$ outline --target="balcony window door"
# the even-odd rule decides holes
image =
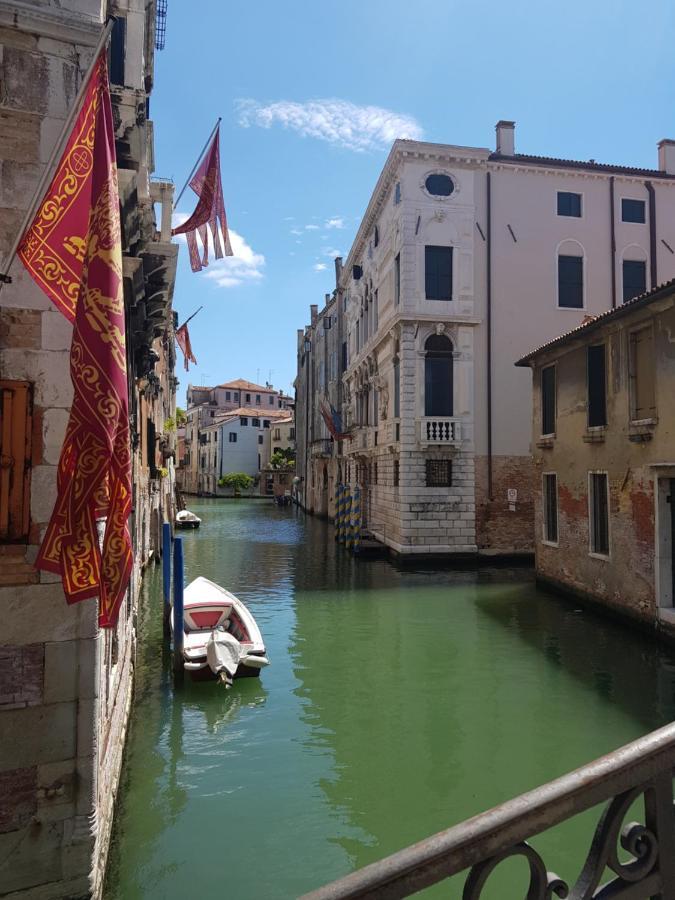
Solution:
[[[431,335],[425,343],[425,416],[453,416],[453,346],[450,340],[444,335]]]

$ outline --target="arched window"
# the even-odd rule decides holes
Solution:
[[[431,335],[425,343],[425,416],[453,416],[453,346],[450,340],[444,335]]]

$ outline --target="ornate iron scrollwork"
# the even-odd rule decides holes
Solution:
[[[464,886],[463,895],[463,900],[479,900],[483,889],[490,875],[499,864],[507,858],[515,856],[523,856],[528,861],[530,876],[530,881],[525,900],[551,900],[554,894],[560,898],[567,898],[569,891],[567,884],[552,872],[548,872],[542,859],[538,852],[526,842],[521,842],[489,859],[476,864],[470,871]]]

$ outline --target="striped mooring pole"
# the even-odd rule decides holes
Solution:
[[[358,484],[354,490],[352,505],[351,519],[352,527],[352,544],[351,548],[353,553],[358,553],[360,548],[361,532],[361,492]]]
[[[184,579],[183,542],[182,538],[176,538],[174,542],[173,573],[173,662],[174,682],[178,685],[182,683],[184,674],[183,658],[184,636]]]
[[[345,485],[345,494],[343,504],[343,541],[347,549],[351,549],[352,543],[351,520],[351,512],[352,504],[351,489],[349,485]]]
[[[343,488],[341,483],[336,486],[335,499],[336,504],[334,524],[335,526],[335,541],[339,543],[341,539],[341,518],[342,494]]]
[[[162,530],[162,557],[163,579],[163,630],[165,642],[168,644],[170,639],[170,621],[171,599],[171,525],[168,523],[163,523]]]

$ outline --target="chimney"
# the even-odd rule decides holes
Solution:
[[[336,281],[336,286],[339,286],[339,281],[341,276],[342,270],[342,257],[338,257],[340,256],[334,258]]]
[[[318,305],[312,304],[310,307],[311,321],[311,325],[313,328],[316,324],[318,316]]]
[[[663,139],[658,144],[658,169],[669,174],[675,174],[675,140],[669,139]]]
[[[297,329],[297,333],[298,347],[302,348],[304,340],[304,328],[299,328],[301,329]]]
[[[513,156],[515,153],[515,121],[499,120],[495,126],[496,134],[496,153],[507,156]]]

